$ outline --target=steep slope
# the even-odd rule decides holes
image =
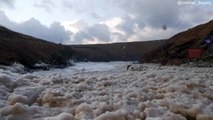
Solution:
[[[202,48],[204,51],[204,55],[207,54],[207,51],[212,48],[211,47],[204,44],[204,40],[208,35],[209,37],[213,36],[213,21],[210,21],[210,22],[203,24],[200,25],[185,31],[178,34],[172,37],[167,41],[166,41],[164,45],[156,49],[151,52],[146,53],[146,55],[141,57],[140,63],[141,62],[160,62],[164,64],[177,64],[175,63],[180,64],[188,60],[187,57],[187,50],[191,48]]]
[[[140,42],[131,42],[121,43],[107,44],[85,45],[74,45],[66,46],[52,43],[25,35],[15,32],[3,27],[0,27],[0,65],[9,65],[15,62],[18,62],[29,68],[35,68],[34,64],[42,62],[53,65],[64,65],[68,63],[66,62],[72,58],[78,61],[94,61],[98,62],[105,61],[135,61],[139,60],[140,56],[141,56],[150,51],[162,45],[165,40],[148,41]]]
[[[210,21],[210,22],[198,26],[181,33],[178,34],[169,39],[167,44],[169,47],[169,51],[167,51],[168,55],[172,58],[174,57],[185,58],[186,50],[189,48],[206,48],[205,50],[209,49],[205,47],[208,47],[204,44],[204,40],[209,34],[209,36],[213,36],[213,21]],[[183,52],[182,54],[180,53]]]
[[[29,68],[35,68],[34,64],[41,62],[42,62],[53,65],[63,65],[67,64],[67,59],[68,61],[71,57],[73,53],[73,51],[70,47],[52,43],[29,36],[14,32],[4,27],[0,27],[0,64],[7,65],[9,65],[15,62],[18,62]]]
[[[86,45],[71,45],[72,49],[76,50],[75,51],[74,58],[78,61],[138,61],[140,57],[140,56],[145,55],[143,54],[149,52],[152,50],[160,46],[164,43],[165,40],[155,40],[157,41],[153,41],[135,42],[118,43],[108,44],[104,44]]]

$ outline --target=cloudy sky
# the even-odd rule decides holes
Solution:
[[[168,38],[179,32],[190,28],[199,24],[207,22],[213,19],[213,0],[140,0],[0,0],[0,24],[15,31],[40,38],[57,43],[58,43],[62,40],[64,44],[85,44],[104,43],[138,41],[154,40]],[[161,29],[163,25],[167,26],[166,30]]]

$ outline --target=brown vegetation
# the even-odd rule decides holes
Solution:
[[[42,62],[53,65],[65,65],[70,58],[73,53],[73,52],[70,48],[70,47],[52,43],[42,40],[29,36],[14,32],[6,28],[2,27],[0,27],[0,64],[6,65],[10,65],[11,63],[18,62],[24,65],[29,68],[35,68],[34,64],[37,63]]]
[[[209,23],[203,24],[200,25],[185,31],[178,34],[172,37],[167,41],[165,43],[163,46],[164,47],[159,47],[155,49],[154,49],[150,52],[146,53],[145,57],[141,57],[140,63],[147,62],[156,62],[164,64],[180,64],[185,62],[186,60],[187,62],[187,50],[190,48],[203,48],[204,50],[204,55],[207,54],[208,49],[210,49],[210,47],[204,44],[204,40],[208,35],[213,36],[213,21],[210,21]]]
[[[109,44],[104,44],[86,45],[71,45],[72,49],[76,50],[75,51],[74,58],[78,61],[120,61],[138,61],[140,57],[141,56],[142,56],[146,53],[151,51],[151,50],[156,48],[162,45],[165,41],[166,40],[155,40],[157,41],[152,41],[134,42],[119,43]]]

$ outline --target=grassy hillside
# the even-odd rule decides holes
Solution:
[[[208,45],[204,44],[204,39],[208,36],[213,36],[213,21],[210,21],[210,22],[196,26],[196,27],[189,29],[171,37],[168,41],[167,40],[163,46],[164,47],[159,47],[156,49],[155,49],[150,52],[146,53],[145,57],[142,56],[140,62],[160,62],[164,64],[180,64],[185,62],[188,61],[187,54],[187,50],[190,48],[203,48],[204,50],[204,57],[208,56],[209,55],[211,56],[213,53],[208,51],[212,51],[209,49],[212,49],[211,46],[206,46]]]
[[[165,41],[166,40],[155,40],[157,41],[153,41],[135,42],[120,43],[108,44],[104,44],[86,45],[71,45],[71,47],[74,51],[75,50],[74,58],[79,61],[135,61],[139,60],[140,56],[144,55],[145,53],[149,52],[154,49],[162,45]]]
[[[18,62],[29,68],[35,68],[34,64],[42,62],[53,65],[66,65],[68,60],[72,58],[78,61],[99,61],[97,62],[106,61],[134,61],[139,60],[140,56],[141,56],[150,51],[162,45],[166,40],[147,41],[143,42],[133,42],[121,43],[107,44],[85,45],[74,45],[66,46],[49,42],[29,36],[14,32],[4,27],[0,27],[0,65],[9,65],[15,62]]]
[[[34,68],[34,63],[44,62],[48,64],[55,65],[65,65],[67,62],[71,57],[73,53],[73,50],[69,47],[57,44],[52,43],[42,40],[15,32],[3,27],[0,27],[0,64],[6,65],[10,65],[11,63],[18,62],[29,68]]]

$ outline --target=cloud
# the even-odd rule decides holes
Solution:
[[[86,23],[82,20],[79,20],[72,23],[68,24],[71,30],[76,29],[74,33],[73,38],[71,43],[74,44],[81,44],[79,43],[88,44],[105,43],[119,42],[123,42],[127,40],[124,32],[118,29],[118,26],[122,23],[122,19],[118,17],[114,17],[116,18],[112,18],[105,21],[103,21],[97,24],[90,25]],[[82,26],[83,24],[83,28]]]
[[[136,41],[153,40],[167,38],[171,37],[175,34],[179,32],[187,29],[194,26],[208,21],[212,19],[213,13],[213,9],[210,8],[213,6],[178,6],[178,0],[162,0],[158,1],[154,0],[117,0],[110,3],[114,4],[108,9],[114,9],[114,7],[120,7],[120,14],[116,16],[111,16],[109,18],[104,17],[99,19],[95,12],[91,13],[92,18],[98,18],[100,22],[86,27],[80,30],[76,30],[72,40],[74,44],[75,43],[94,43],[98,42],[105,43],[127,41]],[[82,7],[83,3],[73,6],[76,4],[71,3],[72,7],[69,7],[75,10],[79,7]],[[167,25],[167,30],[162,30],[163,25]]]
[[[73,9],[74,7],[74,5],[69,2],[71,1],[63,0],[62,2],[62,6],[68,9]]]
[[[10,8],[14,8],[14,4],[15,0],[0,0],[0,7],[2,7],[6,6]]]
[[[131,0],[133,1],[125,0],[119,0],[117,1],[121,9],[124,10],[127,15],[130,15],[135,17],[131,18],[127,16],[124,18],[126,22],[125,21],[123,26],[120,27],[122,28],[126,31],[132,32],[131,28],[134,29],[135,25],[133,24],[137,24],[142,30],[145,26],[148,26],[161,29],[161,27],[164,23],[165,24],[169,27],[175,27],[175,25],[177,21],[179,18],[180,13],[181,10],[177,4],[177,0],[163,0],[159,1],[153,0]]]
[[[118,28],[119,29],[123,30],[125,33],[130,34],[134,34],[134,29],[137,23],[138,22],[134,20],[136,19],[128,17],[124,17],[123,20],[122,24],[119,25]]]
[[[22,23],[18,23],[10,21],[4,13],[5,12],[0,11],[0,23],[4,26],[8,27],[8,28],[13,30],[19,32],[29,35],[46,40],[57,43],[60,43],[62,39],[63,41],[63,43],[68,43],[70,40],[70,36],[73,34],[69,31],[66,31],[64,27],[59,22],[55,22],[50,25],[50,27],[46,27],[46,26],[41,24],[40,21],[39,21],[34,18],[31,19]]]
[[[93,12],[92,14],[91,12],[91,17],[95,19],[101,19],[101,18],[98,14]]]
[[[70,38],[71,32],[67,31],[65,31],[65,29],[60,23],[56,22],[53,23],[49,26],[51,27],[47,27],[43,25],[37,20],[33,18],[23,23],[19,24],[18,25],[15,29],[19,31],[20,32],[39,38],[51,41],[51,42],[60,43],[62,39],[65,42],[70,40]]]
[[[11,24],[15,24],[14,23],[10,21],[8,17],[6,16],[4,12],[0,10],[0,25],[3,25],[7,27],[11,27],[13,25]]]
[[[125,0],[118,0],[113,4],[115,4],[120,7],[120,8],[125,14],[126,15],[122,17],[122,23],[117,26],[117,28],[124,32],[125,32],[125,38],[129,40],[127,41],[149,40],[155,39],[168,38],[181,31],[182,31],[199,24],[204,23],[212,19],[213,19],[213,11],[212,6],[204,5],[203,6],[199,5],[194,5],[180,6],[177,4],[178,0],[162,0],[158,1],[154,0],[131,0],[133,1]],[[162,30],[162,25],[167,25],[168,29],[165,31]]]
[[[52,15],[53,19],[57,17],[53,16],[53,15],[57,15],[58,19],[62,20],[61,23],[54,22],[50,27],[43,26],[38,20],[34,19],[29,20],[22,23],[15,23],[9,20],[5,15],[0,12],[0,22],[18,31],[41,38],[56,42],[61,40],[61,35],[67,44],[71,36],[71,43],[98,43],[96,42],[106,43],[126,41],[135,41],[168,38],[179,32],[199,24],[204,23],[212,19],[213,19],[213,12],[212,5],[188,5],[178,6],[178,0],[158,0],[160,1],[152,0],[104,0],[100,1],[96,0],[94,2],[81,0],[63,0],[59,1],[43,0],[38,0],[34,6],[40,8],[44,9],[48,12],[54,11]],[[162,30],[163,25],[167,25],[167,30]],[[0,3],[7,1],[0,0]],[[4,2],[4,6],[7,4]],[[73,33],[67,32],[72,31]]]
[[[188,14],[185,15],[185,18],[183,22],[187,22],[187,21],[189,22],[190,20],[191,26],[193,25],[197,25],[208,21],[213,19],[213,8],[212,10],[213,4],[211,5],[199,5],[195,6],[197,5],[191,7],[191,9],[189,9]]]
[[[91,41],[97,41],[97,40],[101,42],[101,41],[104,42],[109,42],[111,40],[110,35],[111,34],[109,29],[108,26],[107,26],[103,24],[95,24],[91,26],[89,26],[83,30],[80,31],[74,35],[74,38],[75,42],[81,43],[82,42],[86,40]]]
[[[62,1],[62,5],[65,9],[66,7],[66,10],[77,13],[78,14],[86,13],[91,10],[90,3],[89,5],[90,2],[89,1],[77,0],[71,0],[73,1],[68,0],[64,0]]]
[[[88,28],[88,23],[83,20],[81,20],[75,19],[77,20],[70,21],[62,22],[62,24],[65,28],[65,29],[74,32],[72,33],[76,33],[86,28],[87,26]]]
[[[35,3],[34,6],[35,7],[44,9],[49,13],[53,11],[54,9],[54,7],[56,7],[54,3],[50,0],[41,0],[40,3]]]

